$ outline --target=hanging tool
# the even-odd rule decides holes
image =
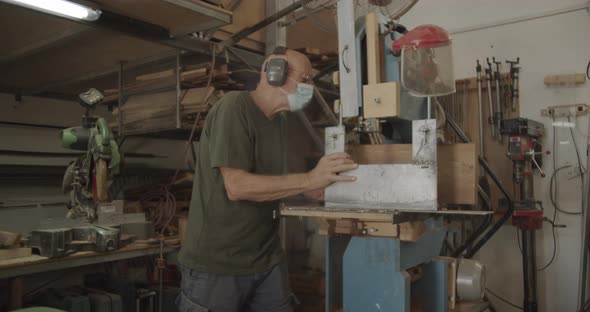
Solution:
[[[503,119],[503,115],[501,103],[500,90],[501,86],[500,71],[500,67],[501,61],[496,62],[495,57],[492,57],[492,61],[496,66],[496,70],[494,74],[496,86],[496,104],[497,110],[494,116],[495,121],[497,126],[497,137],[500,142],[502,142],[502,135],[500,130],[501,128],[501,123]]]
[[[514,112],[516,111],[516,102],[519,97],[519,75],[520,67],[516,67],[519,63],[520,58],[518,56],[516,60],[517,61],[511,61],[507,60],[506,63],[511,65],[510,66],[510,74],[511,82],[510,86],[511,98],[511,111]]]
[[[492,75],[492,63],[490,63],[489,58],[486,58],[486,63],[487,61],[488,68],[485,69],[486,78],[487,82],[487,87],[488,103],[489,109],[488,122],[490,125],[492,139],[494,139],[496,134],[495,125],[493,116],[494,116],[493,106],[492,91],[491,87]]]
[[[484,123],[483,116],[483,111],[482,88],[482,74],[481,76],[482,67],[477,59],[476,73],[477,72],[478,107],[479,121],[479,137],[480,157],[485,158],[484,144],[483,123]],[[480,166],[480,177],[478,183],[481,188],[488,197],[490,193],[490,187],[485,174],[485,170],[483,166]]]

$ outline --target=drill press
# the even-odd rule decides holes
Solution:
[[[544,134],[544,128],[543,124],[526,118],[502,119],[500,133],[509,137],[507,156],[513,163],[513,181],[518,190],[518,197],[515,193],[515,207],[512,217],[512,223],[521,231],[523,270],[524,296],[523,311],[528,312],[537,312],[536,274],[535,247],[535,231],[542,228],[543,212],[538,206],[539,202],[534,199],[533,172],[535,168],[539,170],[541,177],[546,176],[541,168],[542,162],[542,145],[540,141]]]

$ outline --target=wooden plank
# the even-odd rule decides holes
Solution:
[[[242,1],[233,11],[232,23],[221,28],[214,36],[215,38],[223,40],[220,35],[224,33],[232,35],[245,28],[253,25],[259,22],[265,18],[265,0],[249,0],[247,1]],[[241,41],[237,45],[242,45],[246,42],[250,41],[249,45],[256,43],[264,45],[265,41],[265,29],[261,29],[247,37],[245,40]],[[229,4],[232,0],[225,0],[224,3]]]
[[[0,260],[5,260],[21,258],[28,257],[32,255],[32,253],[31,248],[12,248],[10,249],[0,249]]]
[[[380,46],[379,42],[380,38],[379,33],[379,27],[376,13],[371,12],[366,15],[366,32],[367,66],[367,74],[368,84],[375,84],[380,83],[381,74],[380,69],[381,69],[380,62],[380,52],[379,48]]]
[[[208,77],[209,63],[207,65],[199,64],[197,68],[193,68],[181,72],[181,81],[185,82],[195,80],[193,79]],[[175,77],[175,69],[169,69],[162,71],[140,75],[136,77],[136,81],[142,82],[161,79]],[[226,64],[218,69],[215,70],[214,75],[228,74],[227,68]],[[135,85],[127,85],[127,88],[136,87]],[[165,81],[171,81],[166,79]],[[115,92],[118,90],[114,90]]]
[[[431,211],[411,210],[382,210],[374,211],[366,209],[361,210],[357,209],[332,209],[317,205],[311,205],[307,206],[285,206],[280,209],[281,216],[315,217],[326,221],[321,224],[320,230],[324,233],[332,232],[330,227],[334,228],[336,225],[335,219],[350,219],[358,221],[362,224],[370,222],[382,222],[390,224],[396,221],[394,216],[402,214],[414,214],[412,215],[424,214],[442,216],[467,216],[471,215],[484,216],[493,214],[493,211],[454,210],[435,210]],[[403,229],[408,231],[408,228]]]
[[[346,222],[342,223],[342,221],[351,221],[353,220],[343,219],[337,219],[335,223],[334,229],[334,233],[339,234],[354,235],[358,233],[360,231],[357,227],[357,223],[355,222]]]
[[[159,248],[158,245],[139,243],[136,242],[111,252],[104,253],[91,251],[78,252],[72,255],[66,257],[50,259],[51,258],[44,257],[37,255],[33,255],[26,257],[11,259],[0,261],[0,270],[41,263],[46,263],[59,262],[64,260],[68,260],[93,257],[100,258],[106,255],[121,254],[128,252],[142,250],[148,250],[156,248]]]
[[[265,45],[262,40],[262,42],[252,38],[251,36],[241,40],[236,46],[242,47],[254,50],[264,53]],[[214,34],[213,38],[222,41],[230,38],[234,33],[223,30],[225,29],[220,29]]]
[[[545,86],[558,86],[577,85],[584,84],[586,80],[586,75],[583,73],[579,73],[575,74],[569,74],[553,75],[549,75],[545,76],[544,81]]]
[[[479,122],[478,109],[477,82],[475,77],[456,80],[457,93],[447,96],[439,97],[438,100],[445,109],[450,113],[454,111],[453,115],[455,120],[471,141],[476,147],[476,158],[479,154]],[[484,143],[485,157],[493,170],[500,179],[506,186],[509,193],[513,193],[512,168],[512,163],[506,156],[506,149],[507,139],[505,136],[502,142],[492,139],[490,127],[487,121],[489,116],[487,88],[486,82],[484,79],[482,88],[484,131],[483,135]],[[510,100],[509,83],[510,79],[509,74],[501,74],[501,81],[502,99],[503,103]],[[491,191],[491,202],[496,208],[499,199],[504,197],[489,177],[488,179]],[[504,119],[515,118],[520,116],[519,109],[519,102],[517,100],[515,113],[511,111],[510,107],[504,107]],[[445,138],[451,142],[460,142],[459,138],[455,135],[453,130],[449,126],[445,130]],[[495,110],[496,97],[495,88],[496,86],[492,85],[492,92]],[[479,175],[479,163],[476,167],[477,174]]]
[[[414,221],[412,222],[405,222],[399,224],[399,236],[400,240],[405,241],[410,241],[414,242],[421,238],[424,234],[426,230],[426,227],[423,221]]]
[[[450,257],[438,256],[432,260],[439,261],[443,261],[448,263],[448,276],[447,285],[448,289],[449,297],[448,307],[449,311],[453,311],[455,309],[457,296],[456,289],[457,265],[458,259]]]
[[[366,221],[370,221],[393,222],[393,211],[387,212],[368,212],[346,211],[336,211],[313,209],[295,209],[285,208],[281,210],[281,215],[286,216],[295,216],[316,217],[330,219],[339,219],[343,218],[350,219],[354,219]]]
[[[173,69],[168,69],[168,70],[140,75],[136,77],[136,81],[141,81],[152,80],[162,78],[171,77],[175,75],[175,70]]]
[[[322,219],[323,221],[319,233],[321,235],[341,234],[359,236],[368,236],[383,237],[398,238],[403,241],[408,241],[415,242],[423,236],[426,230],[425,225],[423,221],[406,222],[399,224],[395,224],[388,222],[360,221],[356,219],[337,219],[332,221]]]
[[[365,230],[368,236],[385,237],[399,237],[400,234],[398,225],[394,224],[385,222],[363,222],[362,225]]]
[[[438,196],[439,202],[455,204],[477,204],[477,169],[476,148],[474,144],[454,144],[452,145],[440,145],[437,151],[438,171]]]
[[[185,107],[193,105],[199,106],[204,105],[208,103],[212,103],[210,100],[212,95],[215,91],[215,87],[210,87],[208,88],[194,88],[187,90],[182,99],[181,104]],[[203,103],[203,100],[207,97],[209,97],[209,101],[206,103]]]
[[[473,144],[450,144],[446,145],[438,145],[437,155],[438,157],[438,196],[439,202],[457,204],[475,204],[477,199],[477,173],[476,146]],[[359,164],[399,164],[412,162],[412,144],[385,144],[383,145],[353,145],[350,153],[353,160]]]
[[[197,69],[196,69],[185,71],[181,73],[181,81],[185,82],[186,81],[190,81],[199,78],[207,77],[208,68],[199,68]]]

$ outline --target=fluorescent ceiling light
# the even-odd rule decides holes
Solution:
[[[67,18],[90,21],[96,21],[99,17],[101,13],[100,10],[96,10],[79,4],[64,0],[0,0],[0,2],[10,3],[11,4],[24,7],[41,12],[59,16]]]

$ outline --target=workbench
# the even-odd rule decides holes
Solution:
[[[331,219],[354,219],[362,221],[369,221],[399,223],[405,222],[410,218],[419,218],[433,216],[486,216],[494,213],[491,211],[465,210],[430,210],[392,209],[369,209],[347,208],[329,208],[319,205],[298,205],[296,206],[282,205],[280,212],[281,216],[288,216],[311,217]]]
[[[108,252],[96,252],[92,251],[80,252],[61,258],[48,258],[37,255],[26,257],[0,261],[0,279],[10,278],[25,275],[71,268],[94,264],[159,254],[160,248],[159,244],[133,243],[117,250]],[[167,247],[163,247],[163,253],[168,253],[177,250],[177,248]]]

